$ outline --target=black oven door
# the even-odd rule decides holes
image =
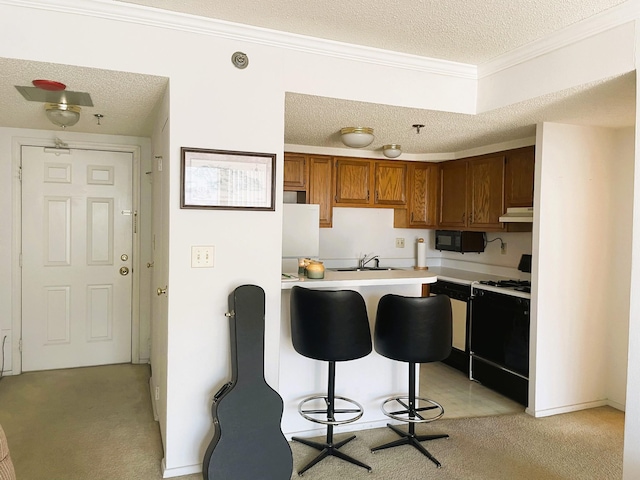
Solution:
[[[487,361],[506,370],[527,378],[529,373],[530,300],[505,294],[476,289],[471,301],[470,350],[473,356],[480,360]]]

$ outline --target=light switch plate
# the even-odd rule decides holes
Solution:
[[[191,246],[191,268],[214,268],[214,246]]]

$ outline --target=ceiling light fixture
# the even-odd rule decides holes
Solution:
[[[74,105],[50,103],[45,104],[45,110],[47,118],[54,124],[63,128],[69,127],[74,125],[79,121],[80,115],[80,107]]]
[[[389,145],[385,145],[381,148],[383,149],[383,154],[388,158],[396,158],[400,156],[402,152],[401,149],[401,145],[397,144],[387,144]]]
[[[345,127],[340,130],[342,142],[347,146],[354,148],[361,148],[369,145],[374,141],[373,128],[365,127]]]

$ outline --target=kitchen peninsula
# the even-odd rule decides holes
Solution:
[[[305,420],[298,414],[298,405],[304,398],[325,392],[327,387],[327,362],[316,361],[302,356],[294,350],[291,339],[289,306],[291,288],[296,285],[306,288],[339,290],[346,289],[358,291],[365,300],[372,333],[379,299],[389,293],[410,296],[421,296],[423,284],[434,283],[437,279],[436,275],[426,270],[399,269],[395,270],[355,271],[325,271],[325,279],[314,279],[302,278],[298,281],[282,281],[282,299],[279,380],[279,392],[284,402],[282,428],[287,439],[294,435],[305,436],[322,435],[326,427]],[[406,391],[406,364],[388,359],[374,352],[361,359],[337,363],[336,369],[336,394],[354,399],[364,407],[364,416],[356,422],[336,427],[336,433],[382,427],[390,420],[379,409],[383,401],[396,393]]]

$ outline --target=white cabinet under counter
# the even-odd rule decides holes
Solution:
[[[282,305],[280,335],[279,393],[285,402],[282,423],[283,432],[289,438],[294,435],[305,436],[323,435],[327,427],[307,421],[298,414],[298,405],[302,399],[315,394],[325,395],[327,388],[328,363],[303,357],[294,350],[291,339],[289,307],[291,288],[298,286],[305,288],[339,290],[345,289],[359,292],[365,300],[372,334],[374,330],[376,312],[379,299],[386,294],[394,294],[419,297],[422,293],[422,285],[435,282],[437,278],[432,272],[408,269],[404,270],[342,272],[327,270],[324,279],[306,279],[282,282]],[[375,348],[370,355],[360,359],[336,363],[336,394],[354,399],[364,406],[364,416],[356,422],[337,427],[335,433],[382,427],[390,420],[381,411],[380,406],[384,400],[397,393],[407,392],[407,365],[376,354]]]

